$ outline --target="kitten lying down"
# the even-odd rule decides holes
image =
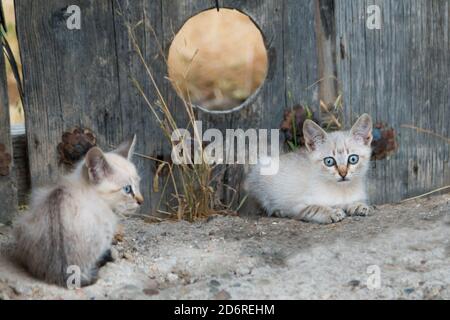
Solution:
[[[327,133],[319,126],[310,120],[306,120],[303,127],[303,131],[306,147],[297,152],[290,153],[280,156],[278,173],[274,175],[261,175],[258,165],[249,173],[246,183],[247,190],[259,202],[269,215],[275,215],[324,224],[339,222],[347,216],[358,215],[364,216],[369,214],[370,208],[366,203],[365,179],[369,164],[371,154],[372,128],[372,120],[368,114],[364,114],[356,122],[350,131],[342,131]]]
[[[16,243],[15,255],[31,274],[50,283],[66,286],[67,279],[72,275],[72,266],[78,267],[81,272],[80,286],[93,284],[97,279],[98,269],[112,259],[110,249],[117,222],[116,213],[125,213],[134,212],[143,201],[139,188],[139,177],[135,167],[131,162],[136,137],[131,140],[123,143],[114,151],[104,154],[97,146],[89,150],[84,159],[71,174],[61,178],[57,184],[34,192],[29,212],[16,222],[14,232]]]

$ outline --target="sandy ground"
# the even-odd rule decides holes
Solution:
[[[2,250],[0,261],[0,299],[368,299],[450,299],[450,194],[396,205],[378,206],[371,217],[349,218],[338,224],[323,226],[284,219],[260,217],[246,218],[217,216],[205,221],[192,224],[185,222],[166,222],[150,224],[138,219],[130,219],[124,222],[125,236],[122,242],[115,246],[116,262],[107,264],[101,271],[100,279],[95,285],[77,290],[70,290],[48,285],[32,278],[8,259],[5,252],[10,245],[8,227],[0,227],[0,243]]]

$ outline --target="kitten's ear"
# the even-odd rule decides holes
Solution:
[[[113,152],[116,153],[129,160],[131,160],[131,159],[133,155],[136,143],[136,135],[133,135],[133,137],[121,143]]]
[[[316,150],[318,145],[323,144],[327,137],[327,133],[318,125],[313,121],[308,119],[304,121],[303,128],[303,135],[305,140],[305,144],[307,148],[309,151]]]
[[[100,183],[102,179],[103,179],[111,173],[111,168],[106,160],[105,156],[100,148],[96,147],[92,147],[87,153],[85,159],[85,165],[89,179],[89,180],[95,184]]]
[[[364,115],[360,116],[350,131],[355,140],[360,142],[364,144],[365,145],[370,145],[372,141],[372,120],[369,114],[362,114]]]

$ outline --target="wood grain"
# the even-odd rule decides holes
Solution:
[[[345,57],[339,53],[336,59],[338,74],[343,93],[347,124],[360,114],[366,112],[370,113],[375,121],[385,122],[395,128],[401,149],[390,159],[373,162],[369,184],[369,192],[373,203],[393,202],[449,184],[450,180],[449,155],[449,145],[443,140],[405,128],[400,128],[401,124],[410,124],[427,129],[447,137],[450,136],[450,93],[449,6],[449,0],[422,0],[400,1],[379,0],[375,1],[336,1],[336,47],[345,49]],[[366,28],[367,6],[375,4],[381,8],[382,22],[381,30],[370,30]]]
[[[222,7],[235,8],[248,15],[262,32],[269,58],[268,77],[257,93],[250,97],[238,111],[226,114],[216,114],[197,110],[198,119],[203,121],[204,129],[217,128],[223,132],[227,129],[279,128],[285,108],[301,103],[317,109],[321,98],[329,100],[332,92],[342,93],[347,127],[360,113],[369,112],[376,121],[384,122],[394,127],[398,135],[400,150],[390,159],[373,162],[369,187],[370,197],[374,203],[396,201],[450,183],[449,146],[441,140],[399,126],[403,124],[412,124],[450,137],[449,22],[449,0],[370,1],[292,0],[225,0],[220,2]],[[95,132],[100,146],[107,150],[135,132],[138,138],[137,152],[162,159],[168,159],[170,151],[161,131],[131,79],[137,80],[152,103],[156,103],[158,98],[141,63],[135,53],[126,27],[127,23],[134,25],[138,43],[163,95],[175,114],[181,128],[189,123],[179,98],[168,79],[165,59],[174,36],[187,19],[202,11],[215,7],[214,1],[110,0],[89,1],[85,0],[32,1],[18,0],[16,4],[17,25],[23,68],[27,133],[31,182],[33,187],[54,180],[62,170],[57,163],[56,148],[64,131],[77,125],[89,128]],[[146,200],[143,213],[153,213],[162,199],[151,188],[156,166],[154,162],[137,157],[136,162],[143,179],[142,189]],[[226,185],[239,191],[238,202],[246,195],[240,190],[246,168],[237,165],[226,167],[221,176],[222,186],[219,192],[224,203],[234,195]],[[64,9],[71,4],[80,5],[82,17],[81,31],[66,29]],[[368,4],[378,4],[382,12],[382,30],[369,30],[366,26]],[[329,83],[327,91],[314,83],[330,73],[337,76],[339,83]]]
[[[5,59],[3,54],[0,55],[0,143],[3,155],[11,160],[9,167],[5,171],[6,175],[0,174],[0,223],[5,223],[9,222],[17,211],[17,190],[14,177],[14,166],[11,136],[10,131],[10,124],[9,103],[7,87],[8,88],[6,76],[5,63]]]

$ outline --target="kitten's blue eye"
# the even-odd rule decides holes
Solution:
[[[123,187],[123,191],[127,194],[132,194],[133,192],[132,186],[130,185],[126,185],[128,186]]]
[[[353,165],[357,163],[358,163],[359,159],[359,156],[354,154],[352,155],[350,155],[348,159],[348,163]]]
[[[328,157],[324,159],[324,162],[326,166],[331,167],[335,165],[335,163],[336,163],[334,158],[332,157]]]

